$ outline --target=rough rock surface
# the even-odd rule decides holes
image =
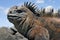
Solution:
[[[10,29],[5,27],[1,27],[3,28],[0,28],[0,40],[28,40],[26,38],[19,33],[17,32],[14,36],[12,33],[14,32]]]

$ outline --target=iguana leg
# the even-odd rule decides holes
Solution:
[[[35,27],[30,30],[29,31],[27,35],[29,39],[30,40],[49,40],[49,35],[48,30],[42,27]]]

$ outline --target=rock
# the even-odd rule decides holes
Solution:
[[[0,28],[0,40],[28,40],[18,32],[14,35],[11,33],[15,33],[10,29],[5,27],[1,27],[3,28]]]

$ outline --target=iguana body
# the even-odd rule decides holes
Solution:
[[[11,8],[10,9],[8,15],[8,17],[9,21],[15,25],[15,27],[18,31],[20,33],[26,37],[29,39],[27,40],[59,40],[60,36],[59,37],[60,31],[60,21],[57,20],[60,20],[60,19],[52,17],[49,16],[49,17],[44,16],[40,17],[42,16],[38,17],[39,13],[36,13],[35,9],[34,4],[28,3],[29,2],[26,3],[22,6],[18,7],[20,6],[15,6]],[[58,25],[59,25],[59,26],[58,27]]]
[[[44,21],[43,22],[41,21],[43,25],[41,26],[45,26],[44,27],[48,29],[46,30],[48,30],[50,35],[50,39],[56,40],[60,40],[60,19],[55,17],[41,17]]]

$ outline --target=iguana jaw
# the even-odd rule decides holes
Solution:
[[[12,23],[15,24],[16,23],[17,24],[21,22],[21,21],[26,19],[27,16],[24,14],[22,16],[21,12],[20,14],[16,13],[18,14],[13,13],[15,14],[10,14],[10,12],[7,16],[8,20]]]

